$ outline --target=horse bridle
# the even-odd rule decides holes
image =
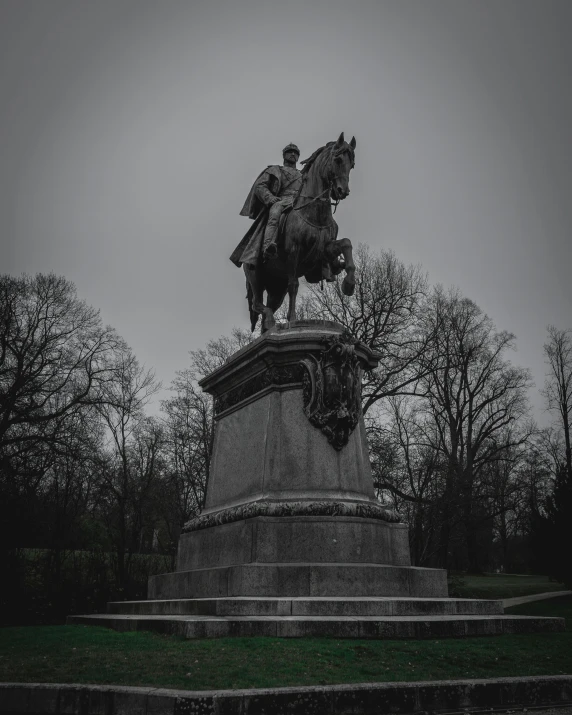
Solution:
[[[317,196],[313,198],[307,195],[301,193],[303,184],[301,185],[300,190],[296,198],[310,198],[311,200],[307,203],[300,206],[293,206],[293,210],[297,211],[308,206],[317,201],[330,201],[330,205],[335,207],[333,213],[335,213],[341,199],[338,199],[333,202],[328,197],[320,198],[327,193],[331,193],[332,187],[333,189],[334,178],[331,178],[327,188]],[[347,150],[346,149],[330,154],[330,162],[340,153]],[[332,172],[330,169],[327,176],[331,176]]]

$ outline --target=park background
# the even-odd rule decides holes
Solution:
[[[564,440],[572,389],[565,376],[564,404],[543,395],[551,344],[571,374],[570,334],[571,188],[570,5],[563,0],[361,2],[350,5],[336,2],[110,2],[87,3],[4,0],[0,7],[0,234],[2,238],[2,345],[16,348],[2,353],[2,557],[13,587],[2,595],[6,617],[24,622],[58,621],[71,611],[99,608],[110,598],[142,596],[148,573],[170,569],[180,526],[201,509],[212,437],[209,401],[197,390],[196,380],[250,338],[243,275],[227,258],[250,224],[237,214],[255,177],[267,164],[280,162],[282,146],[294,140],[305,158],[343,130],[358,140],[350,195],[336,213],[341,235],[368,246],[359,252],[362,280],[353,303],[340,304],[335,287],[307,292],[301,306],[303,316],[336,318],[385,355],[380,371],[365,385],[375,485],[410,525],[414,563],[466,570],[548,571],[562,580],[559,562],[550,558],[566,535],[572,477]],[[463,398],[480,385],[483,412],[468,416]],[[474,430],[489,424],[495,429],[470,451]],[[450,371],[450,387],[448,405],[440,388]],[[85,393],[88,370],[98,374]],[[88,369],[84,351],[96,351]],[[505,417],[496,424],[490,405]],[[102,312],[99,320],[80,300]]]

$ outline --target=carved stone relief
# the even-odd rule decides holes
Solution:
[[[362,370],[355,348],[357,341],[348,334],[345,333],[328,338],[326,348],[318,359],[312,355],[303,361],[306,371],[303,377],[303,397],[304,411],[311,424],[320,429],[334,448],[339,451],[348,443],[349,437],[358,423],[361,407],[361,374]]]

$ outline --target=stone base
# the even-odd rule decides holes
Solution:
[[[519,633],[556,632],[564,630],[564,619],[502,615],[502,602],[458,599],[433,599],[345,598],[226,598],[159,600],[112,603],[108,605],[109,614],[69,617],[67,623],[101,625],[120,631],[150,630],[189,638],[243,636],[369,638],[438,638]]]
[[[407,527],[403,524],[356,517],[332,516],[281,516],[277,517],[258,517],[215,526],[182,534],[179,542],[176,571],[180,571],[257,563],[271,564],[278,563],[332,563],[381,564],[393,566],[410,566],[410,558]]]
[[[254,563],[225,567],[201,569],[157,575],[150,578],[148,592],[149,599],[168,599],[253,596],[276,597],[379,596],[441,598],[448,596],[445,570],[380,565],[376,564],[330,563],[268,564]]]
[[[394,596],[423,598],[447,598],[447,574],[444,570],[373,564],[338,563],[332,564],[302,563],[298,564],[246,564],[188,571],[181,571],[153,576],[149,579],[148,597],[153,599],[176,598],[207,598],[249,596],[268,596],[282,598],[305,596]]]

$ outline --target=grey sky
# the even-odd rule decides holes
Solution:
[[[457,286],[491,316],[499,329],[513,330],[519,341],[514,361],[530,367],[539,388],[544,380],[542,348],[547,323],[572,328],[572,290],[570,286],[572,203],[572,2],[566,0],[377,0],[369,2],[241,0],[96,0],[0,0],[0,270],[15,274],[54,271],[75,281],[80,296],[96,307],[165,383],[188,364],[188,351],[248,321],[243,274],[227,258],[250,224],[238,213],[254,178],[267,164],[281,161],[281,147],[293,140],[305,156],[343,131],[357,137],[356,166],[351,177],[351,195],[336,212],[341,236],[392,249],[403,262],[421,263],[431,282]]]

